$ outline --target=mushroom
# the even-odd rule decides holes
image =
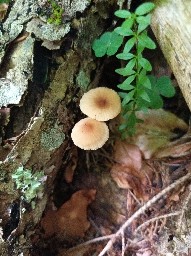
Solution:
[[[109,131],[108,127],[104,122],[100,122],[94,119],[88,118],[89,117],[82,119],[77,123],[75,125],[72,130],[71,137],[75,145],[82,149],[87,150],[95,150],[103,146],[108,139],[109,137]]]
[[[99,88],[92,89],[83,95],[80,101],[80,107],[81,111],[89,117],[95,119],[99,121],[106,121],[115,117],[120,113],[121,109],[121,103],[119,95],[113,90],[109,88],[103,87],[97,87]]]

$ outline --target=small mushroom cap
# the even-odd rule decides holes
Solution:
[[[97,87],[99,88],[92,89],[83,95],[80,101],[80,107],[81,111],[89,117],[93,119],[95,119],[99,121],[106,121],[115,117],[120,113],[121,109],[121,103],[119,95],[113,90],[109,88],[103,87]]]
[[[83,118],[85,119],[81,119],[78,123],[76,123],[72,130],[71,137],[75,145],[82,149],[87,150],[95,150],[102,147],[108,139],[109,137],[109,131],[108,127],[104,122],[100,122],[94,119],[88,118]]]

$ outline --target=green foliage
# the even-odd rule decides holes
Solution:
[[[95,40],[92,47],[95,52],[96,56],[97,57],[101,57],[105,55],[106,54],[109,56],[111,56],[115,54],[117,52],[123,41],[123,37],[122,36],[118,34],[114,31],[112,32],[107,32],[102,35],[99,39]]]
[[[7,4],[12,1],[10,0],[0,0],[0,4],[6,3]]]
[[[44,173],[42,172],[38,172],[33,174],[30,169],[24,169],[23,166],[21,166],[12,174],[12,178],[16,184],[17,189],[18,189],[21,191],[22,195],[22,199],[26,201],[28,203],[32,203],[32,200],[36,197],[38,193],[42,192],[43,186],[42,184],[43,182]]]
[[[101,57],[105,55],[111,56],[116,54],[116,57],[122,62],[122,67],[115,70],[115,72],[124,77],[123,82],[117,86],[120,90],[119,94],[122,99],[122,112],[123,122],[118,129],[122,132],[122,137],[126,137],[128,135],[133,135],[135,132],[136,124],[141,121],[136,116],[136,111],[140,110],[145,111],[150,108],[154,109],[163,107],[163,101],[162,97],[171,97],[175,95],[175,90],[171,83],[170,77],[164,76],[157,79],[153,76],[147,74],[152,71],[152,66],[149,60],[144,57],[143,52],[146,48],[152,50],[156,48],[155,42],[149,37],[147,30],[150,24],[151,16],[150,12],[154,9],[154,4],[150,2],[146,2],[137,7],[134,14],[127,10],[117,10],[114,15],[123,20],[120,26],[116,27],[113,31],[104,33],[101,37],[95,40],[92,47],[95,53],[96,57]]]
[[[60,25],[62,22],[62,17],[64,10],[53,0],[48,0],[49,3],[51,7],[52,11],[50,16],[47,20],[47,22],[51,24]]]

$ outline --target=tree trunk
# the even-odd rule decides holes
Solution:
[[[191,17],[191,5],[190,0],[168,0],[160,1],[156,1],[156,7],[152,15],[152,21],[151,26],[157,40],[162,51],[176,78],[180,88],[187,103],[190,110],[191,110],[191,52],[191,27],[190,23]]]
[[[50,7],[48,1],[16,0],[9,7],[0,32],[0,61],[1,65],[0,76],[0,126],[0,135],[1,139],[0,154],[0,218],[2,230],[0,228],[0,255],[29,255],[30,239],[35,226],[39,221],[45,208],[47,201],[55,186],[55,178],[59,177],[61,183],[64,182],[63,171],[72,161],[71,156],[74,150],[70,137],[71,129],[80,116],[79,107],[79,99],[89,86],[96,86],[99,81],[99,67],[95,70],[96,66],[95,59],[92,54],[91,47],[93,40],[99,36],[108,22],[109,14],[115,1],[102,1],[100,5],[97,1],[76,0],[70,1],[61,1],[61,6],[64,10],[63,19],[61,25],[49,24],[46,19],[46,15],[43,14],[46,9],[46,3]],[[23,172],[32,171],[33,175],[41,171],[44,173],[41,193],[35,195],[32,200],[34,204],[32,208],[31,202],[26,203],[25,192],[21,192],[21,186],[17,190],[12,175],[19,167],[23,168]]]

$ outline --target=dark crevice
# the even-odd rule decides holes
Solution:
[[[3,139],[7,139],[18,135],[25,129],[30,121],[31,117],[35,116],[38,110],[45,91],[49,85],[49,73],[51,64],[51,60],[52,52],[45,48],[41,46],[41,41],[36,41],[34,45],[34,61],[33,78],[33,82],[29,80],[27,92],[22,98],[21,103],[24,103],[20,106],[12,106],[10,113],[10,119],[8,124],[4,130],[4,134],[5,134]]]

